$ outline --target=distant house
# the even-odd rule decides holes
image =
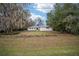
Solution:
[[[42,20],[39,18],[37,18],[37,20],[34,26],[29,27],[27,30],[30,31],[52,31],[52,28],[44,24],[43,20]]]
[[[32,26],[28,28],[28,31],[52,31],[52,28],[47,26]]]

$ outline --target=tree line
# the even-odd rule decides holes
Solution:
[[[55,4],[54,5],[54,9],[53,9],[48,13],[47,14],[48,18],[47,23],[49,26],[53,28],[53,30],[57,31],[70,33],[75,34],[79,34],[79,4],[77,3],[57,3]]]
[[[6,33],[18,30],[22,30],[26,29],[26,31],[28,27],[32,25],[33,25],[33,21],[29,18],[31,15],[29,11],[28,12],[27,7],[29,4],[13,3],[0,3],[0,32],[6,32]],[[24,9],[25,8],[27,9]]]

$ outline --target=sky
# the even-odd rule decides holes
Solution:
[[[47,15],[48,11],[49,13],[51,9],[52,11],[53,7],[54,4],[48,3],[32,3],[34,4],[30,4],[28,7],[29,12],[30,10],[31,16],[30,18],[33,20],[34,20],[38,17],[39,17],[44,21],[44,25],[46,25]]]

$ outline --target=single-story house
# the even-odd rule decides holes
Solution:
[[[32,26],[28,28],[28,31],[52,31],[52,28],[47,26]]]

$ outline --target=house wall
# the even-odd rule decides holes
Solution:
[[[52,31],[52,28],[48,27],[49,28],[45,27],[41,27],[37,29],[37,27],[30,27],[29,26],[28,31],[39,31],[37,30],[42,31]]]
[[[29,28],[26,30],[31,31],[36,31],[38,29],[34,28]]]
[[[52,31],[52,28],[40,28],[40,31]]]

